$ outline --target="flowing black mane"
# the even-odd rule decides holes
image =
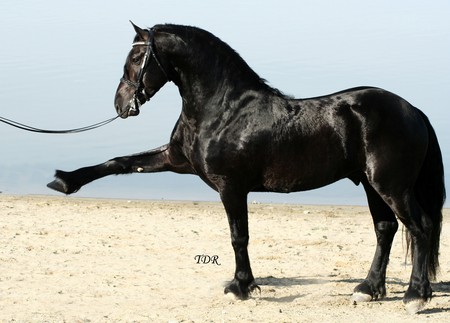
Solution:
[[[195,64],[204,71],[222,77],[228,77],[244,79],[248,82],[259,86],[258,90],[265,90],[273,93],[277,95],[290,98],[281,91],[268,85],[266,80],[260,77],[235,50],[219,38],[211,33],[198,27],[169,24],[160,24],[153,27],[154,31],[159,31],[174,34],[183,39],[189,46],[190,52],[192,59],[191,63]]]

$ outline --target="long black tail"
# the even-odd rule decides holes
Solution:
[[[440,236],[442,224],[442,210],[446,197],[444,178],[444,170],[441,152],[436,134],[428,119],[424,113],[419,111],[428,128],[429,139],[428,150],[418,178],[415,187],[416,198],[424,211],[431,219],[433,226],[430,244],[429,257],[429,264],[428,268],[430,279],[435,279],[439,264],[439,252]],[[412,243],[412,239],[409,239],[409,248],[413,248]]]

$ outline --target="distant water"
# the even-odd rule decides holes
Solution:
[[[265,2],[255,1],[229,1],[222,3],[199,1],[134,1],[132,5],[127,2],[61,1],[51,0],[43,2],[2,0],[0,7],[0,115],[34,126],[55,129],[79,127],[112,117],[115,113],[112,102],[125,59],[134,35],[127,19],[133,20],[144,27],[166,22],[195,25],[211,31],[235,48],[248,63],[273,86],[297,97],[308,97],[325,94],[360,85],[374,85],[393,91],[423,110],[429,117],[437,132],[443,152],[446,169],[450,169],[450,126],[448,93],[450,86],[450,1],[409,1],[408,6],[390,1],[379,1],[362,5],[360,1],[303,3],[290,1]],[[56,168],[69,170],[102,162],[116,156],[147,150],[166,143],[180,111],[181,101],[174,84],[168,84],[142,109],[139,117],[119,120],[101,129],[82,134],[57,136],[28,133],[0,124],[0,191],[9,194],[57,194],[46,188]],[[165,173],[113,177],[102,179],[83,188],[77,196],[99,197],[197,200],[218,200],[218,195],[194,176]],[[366,204],[364,192],[349,181],[343,181],[325,188],[308,192],[288,194],[250,194],[249,201],[290,203],[337,204]]]

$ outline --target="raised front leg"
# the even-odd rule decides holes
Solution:
[[[248,221],[247,198],[247,194],[237,194],[236,192],[229,190],[225,190],[221,192],[221,198],[227,214],[231,233],[231,240],[235,255],[236,268],[234,278],[226,287],[224,291],[225,294],[230,293],[234,294],[238,299],[247,299],[250,293],[255,289],[261,289],[256,284],[251,270],[249,257],[247,248],[249,240]]]
[[[83,186],[93,181],[109,175],[114,175],[136,173],[146,173],[167,171],[171,171],[179,173],[189,173],[194,174],[193,170],[184,158],[174,153],[169,145],[165,145],[155,149],[134,155],[118,157],[98,165],[81,168],[74,171],[68,172],[57,170],[55,174],[55,180],[46,185],[55,190],[66,194],[70,194],[76,192]]]

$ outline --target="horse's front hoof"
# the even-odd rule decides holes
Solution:
[[[59,192],[66,194],[70,194],[75,192],[79,189],[72,187],[68,183],[64,178],[66,173],[58,170],[55,174],[55,179],[51,182],[47,184],[47,188],[48,187]]]
[[[228,284],[225,288],[223,293],[227,295],[230,294],[234,295],[237,299],[245,300],[249,298],[253,291],[258,290],[261,294],[261,290],[259,286],[253,281],[249,283],[241,282],[235,279]]]
[[[63,193],[68,194],[68,188],[65,182],[58,178],[57,178],[51,182],[47,184],[47,187],[59,192]]]

